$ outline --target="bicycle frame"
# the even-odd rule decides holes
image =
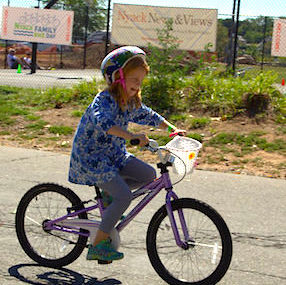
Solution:
[[[187,243],[190,239],[182,209],[178,211],[179,218],[184,236],[184,241],[181,240],[176,221],[172,210],[171,201],[179,198],[173,190],[173,189],[168,170],[163,171],[161,176],[150,183],[140,188],[133,192],[133,199],[145,194],[145,196],[128,214],[115,228],[118,233],[122,231],[145,207],[164,187],[167,192],[165,202],[168,215],[177,245],[183,248],[187,246]],[[90,237],[94,238],[97,230],[101,222],[95,220],[72,218],[82,213],[91,211],[98,208],[102,217],[104,209],[102,200],[98,198],[98,201],[95,205],[69,213],[66,215],[51,221],[47,221],[44,226],[46,231],[53,230],[57,230]],[[88,233],[80,231],[81,228],[90,232]]]

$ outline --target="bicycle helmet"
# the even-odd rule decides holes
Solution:
[[[126,88],[123,72],[123,69],[126,64],[133,58],[139,56],[145,58],[146,54],[143,50],[135,46],[123,46],[110,52],[103,60],[101,66],[101,71],[103,75],[103,76],[109,85],[110,85],[117,82],[121,83],[124,89]],[[120,79],[116,80],[115,79],[115,75],[116,71],[120,71]]]

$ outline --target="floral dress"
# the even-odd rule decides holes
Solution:
[[[127,164],[127,159],[132,155],[127,152],[124,139],[105,133],[113,126],[119,126],[127,131],[129,121],[143,125],[158,126],[163,122],[164,118],[142,103],[140,108],[130,110],[122,111],[113,96],[107,91],[103,91],[96,96],[82,117],[77,129],[74,139],[70,160],[69,181],[76,184],[93,185],[100,183],[105,183],[109,181]]]

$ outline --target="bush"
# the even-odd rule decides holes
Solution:
[[[268,72],[266,73],[261,73],[255,77],[244,78],[228,76],[224,78],[218,77],[215,73],[210,70],[197,71],[190,79],[185,90],[185,100],[188,110],[193,110],[198,109],[209,112],[213,115],[218,116],[224,116],[226,115],[231,117],[245,111],[251,116],[253,116],[268,109],[270,103],[272,103],[274,110],[279,114],[283,114],[285,112],[285,108],[281,107],[286,100],[283,96],[273,85],[277,75]]]
[[[194,110],[199,109],[208,112],[214,116],[233,115],[237,113],[237,109],[242,108],[241,95],[244,91],[245,86],[240,78],[235,78],[231,77],[225,78],[216,77],[215,73],[209,70],[204,70],[195,73],[189,80],[188,84],[188,88],[186,90],[186,104],[189,110]]]
[[[271,100],[275,100],[281,96],[280,92],[273,86],[277,76],[278,75],[268,72],[266,73],[261,73],[257,76],[248,80],[247,89],[243,96],[243,101],[249,117],[255,117],[257,114],[265,112],[267,110]]]
[[[148,105],[152,106],[152,108],[159,112],[163,113],[168,114],[175,112],[183,108],[182,103],[183,90],[185,86],[185,82],[179,79],[174,76],[168,76],[166,75],[163,79],[155,76],[147,78],[144,82],[142,88],[142,97],[144,102]]]
[[[184,78],[190,66],[186,65],[182,66],[181,63],[186,54],[177,50],[178,46],[177,42],[178,42],[177,38],[172,35],[172,27],[173,23],[172,19],[166,20],[166,26],[161,30],[157,30],[158,39],[159,43],[159,47],[149,45],[150,54],[148,58],[148,63],[150,66],[150,75],[144,83],[142,87],[142,96],[145,103],[150,105],[159,112],[170,113],[177,111],[180,107],[181,97],[183,94],[183,90],[185,87],[185,82]]]

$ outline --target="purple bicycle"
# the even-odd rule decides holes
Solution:
[[[147,251],[152,267],[162,279],[169,284],[186,284],[207,285],[216,284],[225,274],[229,268],[232,256],[232,241],[230,232],[225,222],[215,209],[203,202],[192,198],[179,198],[174,191],[168,170],[175,162],[181,159],[176,152],[172,152],[167,146],[158,146],[157,141],[151,140],[146,149],[158,154],[160,161],[157,165],[161,172],[161,176],[152,182],[140,188],[133,192],[133,199],[141,198],[137,205],[117,224],[111,235],[113,246],[117,249],[120,243],[119,234],[134,218],[162,189],[166,190],[165,204],[156,211],[149,224],[146,239]],[[95,199],[83,202],[72,190],[56,184],[39,184],[30,189],[23,197],[18,206],[16,216],[16,230],[18,239],[25,253],[34,261],[44,266],[56,268],[65,266],[76,260],[87,246],[88,238],[92,243],[105,208],[100,190],[95,185],[96,195]],[[193,159],[193,155],[189,155],[189,159]]]

